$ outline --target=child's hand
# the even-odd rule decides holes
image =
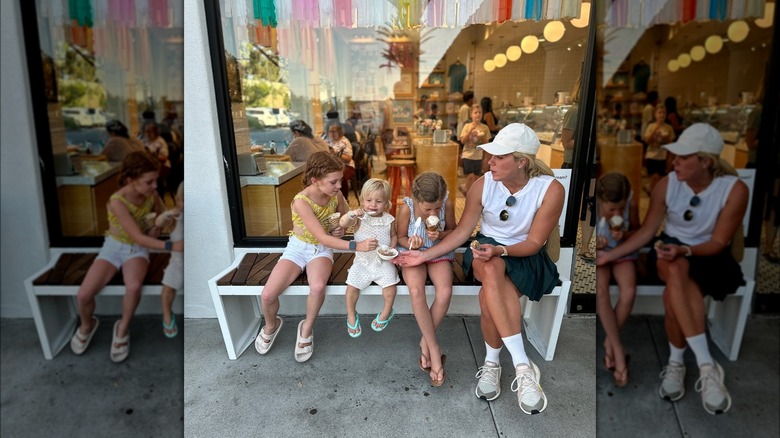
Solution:
[[[610,228],[610,233],[612,238],[617,241],[621,241],[623,239],[624,235],[624,230],[620,229],[619,230],[611,229]]]
[[[143,220],[144,228],[150,229],[154,227],[155,227],[155,223],[157,216],[158,215],[154,212],[150,212],[145,216]]]
[[[178,210],[173,209],[171,210],[167,210],[158,215],[155,219],[154,225],[159,228],[164,228],[171,224],[172,222],[178,214]]]
[[[342,216],[338,224],[343,228],[347,228],[356,225],[359,218],[361,220],[366,219],[367,215],[363,209],[358,208],[354,210],[349,211]]]
[[[358,208],[348,213],[351,214],[353,218],[362,219],[366,216],[366,212],[361,208]]]
[[[426,233],[429,240],[433,241],[437,241],[439,238],[440,233],[438,230],[434,231],[432,231],[426,230]]]
[[[423,245],[424,241],[422,237],[418,235],[412,235],[408,240],[408,248],[411,250],[418,249]]]
[[[607,246],[608,241],[606,237],[605,236],[597,235],[596,240],[596,249],[598,250],[602,249]]]
[[[147,230],[146,234],[152,237],[156,238],[160,236],[162,231],[162,229],[156,226],[153,226]]]
[[[344,236],[346,231],[344,227],[339,226],[337,227],[332,229],[330,233],[332,236],[340,238]]]

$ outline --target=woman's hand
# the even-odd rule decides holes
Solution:
[[[597,250],[596,257],[596,266],[603,266],[613,261],[614,257],[612,255],[613,251],[609,251]]]
[[[376,250],[378,246],[378,242],[376,238],[370,238],[356,243],[356,250],[363,252],[368,252]]]
[[[470,248],[473,254],[475,260],[488,261],[493,257],[499,255],[503,253],[503,251],[497,247],[491,244],[481,244],[479,249]]]
[[[663,260],[672,261],[681,256],[685,255],[686,251],[681,245],[671,244],[663,244],[655,247],[656,252],[658,260]]]
[[[411,250],[418,249],[423,245],[424,241],[422,237],[418,235],[414,235],[410,236],[408,240],[408,248]]]
[[[401,253],[391,261],[395,264],[404,267],[410,267],[417,266],[425,262],[426,260],[424,257],[424,252],[420,251],[411,250]]]

